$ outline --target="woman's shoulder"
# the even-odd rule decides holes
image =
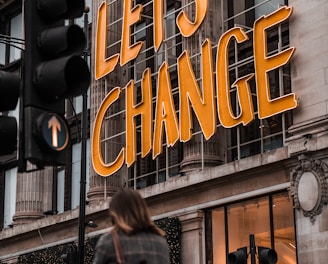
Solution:
[[[98,240],[97,243],[98,245],[103,244],[107,244],[112,242],[112,236],[111,231],[109,232],[107,232],[101,235]]]
[[[149,241],[151,243],[166,243],[166,239],[158,234],[157,234],[153,232],[146,231],[142,231],[132,235],[137,240],[142,240]]]

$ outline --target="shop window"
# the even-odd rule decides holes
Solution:
[[[258,246],[276,249],[278,256],[278,264],[297,264],[296,255],[295,230],[294,222],[293,207],[292,202],[287,193],[280,193],[248,200],[212,209],[209,213],[211,221],[207,222],[206,235],[212,237],[212,239],[206,239],[207,243],[207,263],[220,264],[226,264],[227,260],[226,256],[231,252],[236,251],[238,248],[247,247],[249,253],[250,239],[249,235],[254,234],[256,248]],[[249,257],[248,264],[251,261]]]
[[[292,199],[285,194],[277,194],[272,197],[273,222],[274,234],[274,247],[279,257],[278,263],[285,263],[287,264],[292,263],[296,263],[296,244],[294,238],[295,236],[294,219],[293,213],[291,209],[293,205]]]
[[[270,239],[271,235],[270,230],[269,201],[267,197],[263,197],[265,198],[261,198],[240,203],[232,205],[227,207],[228,221],[227,225],[228,227],[229,243],[228,245],[229,251],[233,251],[239,248],[249,245],[249,235],[254,234],[255,239],[257,246],[265,246],[270,247]]]

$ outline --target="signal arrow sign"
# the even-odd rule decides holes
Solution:
[[[55,148],[59,147],[58,146],[58,136],[57,129],[60,133],[61,129],[61,126],[56,116],[53,116],[48,122],[48,128],[51,128],[52,130],[52,146]]]
[[[54,113],[48,113],[44,115],[43,115],[40,123],[41,131],[41,136],[44,141],[52,150],[59,151],[63,150],[67,146],[69,137],[68,129],[66,123],[63,118],[58,115]]]

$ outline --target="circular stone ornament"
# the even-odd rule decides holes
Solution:
[[[301,176],[298,185],[298,197],[300,205],[301,208],[305,211],[309,212],[314,210],[318,204],[320,196],[319,193],[320,186],[319,186],[316,175],[312,172],[305,171]]]
[[[320,160],[313,160],[307,159],[303,154],[299,158],[299,165],[292,169],[291,174],[291,186],[289,190],[294,200],[295,208],[303,211],[304,216],[309,217],[311,222],[314,223],[315,219],[315,216],[321,214],[323,205],[328,203],[328,185],[327,181],[328,177],[328,165]]]

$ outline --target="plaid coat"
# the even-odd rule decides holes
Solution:
[[[128,235],[121,231],[119,231],[118,234],[123,250],[124,259],[126,264],[169,264],[169,253],[168,246],[166,240],[162,237],[154,233],[148,232],[140,232],[132,235]],[[112,236],[109,232],[100,237],[95,248],[94,257],[94,264],[116,264],[116,258],[113,240]]]

